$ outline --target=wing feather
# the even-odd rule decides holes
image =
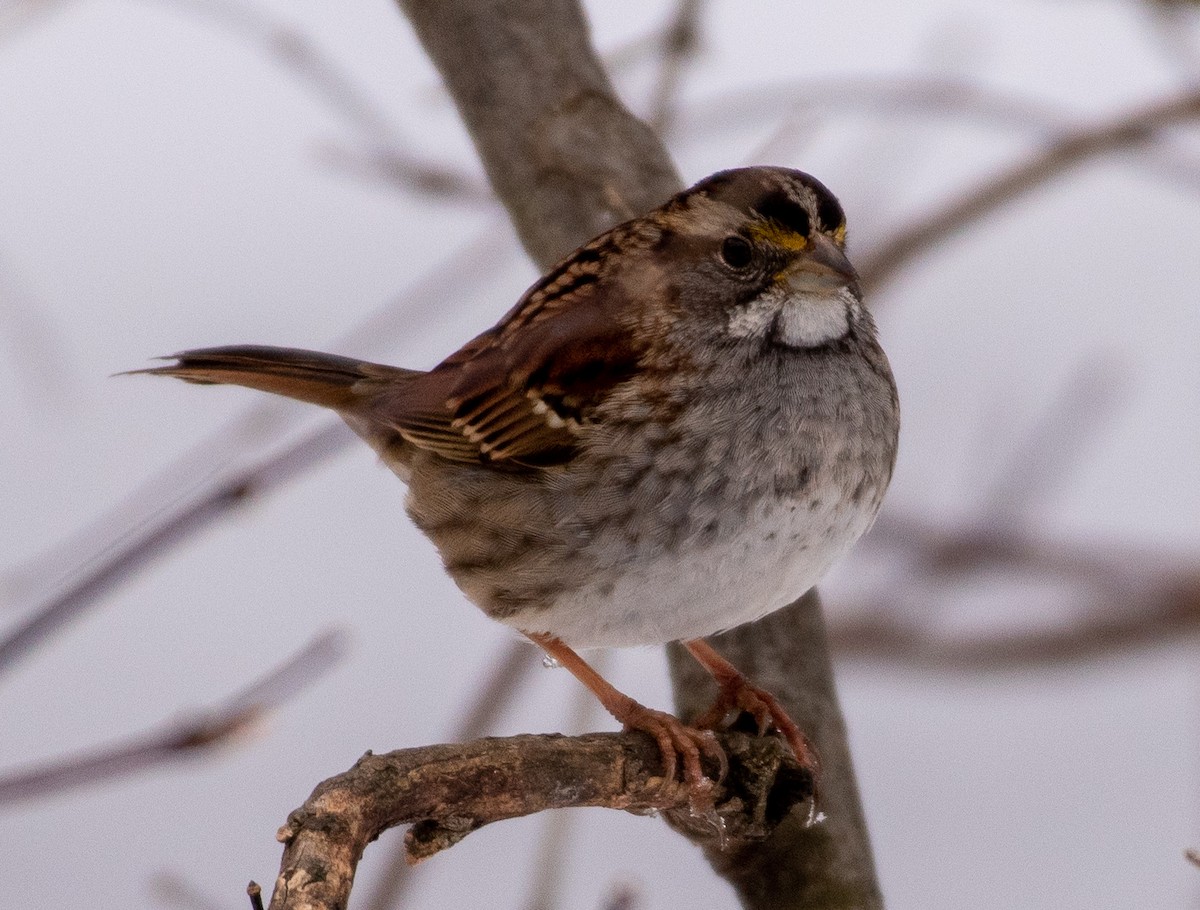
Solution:
[[[613,243],[613,235],[606,235],[576,253],[537,283],[495,327],[477,337],[429,372],[414,378],[399,393],[385,394],[371,407],[373,417],[389,424],[414,445],[455,461],[538,467],[562,463],[571,456],[597,405],[633,372],[643,352],[628,324],[628,301],[618,298],[614,282],[600,281],[610,260],[603,247]]]

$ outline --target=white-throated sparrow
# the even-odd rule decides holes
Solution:
[[[793,169],[754,167],[717,173],[644,216],[618,226],[578,249],[535,284],[500,322],[426,373],[300,350],[244,346],[185,351],[170,365],[145,371],[202,383],[234,383],[335,409],[409,486],[407,512],[433,541],[456,584],[488,615],[523,632],[576,674],[620,722],[656,736],[671,780],[680,754],[690,786],[704,789],[699,751],[714,749],[711,740],[667,714],[643,707],[608,684],[571,649],[683,641],[721,685],[721,697],[702,723],[715,726],[735,706],[775,723],[801,759],[812,761],[803,737],[772,697],[751,684],[699,638],[764,616],[803,595],[872,523],[892,474],[898,438],[898,403],[894,381],[844,251],[845,221],[841,205],[819,181]]]

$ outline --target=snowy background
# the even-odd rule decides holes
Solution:
[[[202,483],[251,463],[323,416],[237,391],[110,375],[182,348],[242,342],[314,347],[426,368],[503,313],[535,276],[496,205],[468,194],[446,199],[412,190],[379,164],[385,147],[484,181],[451,105],[395,4],[216,0],[0,0],[0,623],[15,626],[92,558]],[[255,731],[213,755],[0,809],[0,907],[242,906],[248,878],[271,886],[280,856],[273,832],[316,784],[364,753],[446,740],[509,634],[465,602],[402,513],[403,487],[358,445],[272,494],[251,502],[141,572],[0,677],[0,774],[113,742],[236,692],[331,626],[348,632],[349,654]],[[1195,565],[1200,551],[1200,148],[1194,131],[1173,136],[1172,168],[1151,166],[1137,150],[1096,159],[991,215],[912,264],[872,300],[900,384],[905,420],[898,474],[884,511],[952,526],[979,514],[1014,451],[1083,372],[1101,364],[1067,463],[1021,507],[1020,523],[1055,541]],[[838,672],[885,895],[892,909],[1200,907],[1200,873],[1182,854],[1200,843],[1197,654],[1195,636],[1049,669],[982,672],[857,657]],[[853,250],[869,250],[916,215],[1038,148],[1046,130],[852,99],[908,76],[972,83],[1080,126],[1168,96],[1200,74],[1200,20],[1147,3],[1102,0],[845,2],[709,3],[699,52],[683,75],[678,121],[667,140],[687,182],[733,164],[768,161],[813,171],[846,203]],[[570,815],[561,905],[600,908],[616,888],[631,887],[638,909],[737,906],[694,848],[655,820],[590,809]],[[885,575],[892,609],[922,615],[951,637],[1075,622],[1068,596],[1026,579],[990,576],[943,588],[861,554],[823,588],[834,621]],[[485,888],[497,908],[527,906],[545,818],[493,825],[421,867],[407,906],[469,906]],[[613,80],[636,112],[650,109],[658,64],[643,49],[672,14],[669,3],[590,2],[596,45],[617,62]],[[495,733],[557,731],[573,725],[579,687],[565,672],[536,670]],[[670,702],[662,655],[649,648],[610,656],[611,680],[650,705]],[[348,91],[331,95],[292,65],[299,46],[343,73]],[[396,837],[369,849],[356,892],[360,902]],[[167,469],[153,493],[125,499]]]

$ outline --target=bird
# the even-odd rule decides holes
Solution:
[[[893,473],[899,437],[899,401],[893,375],[846,250],[846,217],[835,195],[810,174],[784,167],[754,166],[716,172],[651,211],[602,233],[555,264],[498,322],[426,372],[308,350],[242,345],[187,350],[163,359],[170,364],[137,371],[204,384],[234,384],[335,410],[407,486],[406,513],[434,544],[451,579],[485,614],[526,636],[579,679],[624,727],[653,735],[663,756],[664,781],[682,780],[695,796],[711,788],[701,757],[725,758],[711,733],[735,710],[754,715],[761,735],[774,726],[800,761],[816,771],[817,753],[777,700],[738,671],[704,638],[760,618],[794,601],[814,585],[873,523]],[[679,640],[718,683],[714,706],[689,725],[612,687],[578,652],[592,648],[661,644]]]

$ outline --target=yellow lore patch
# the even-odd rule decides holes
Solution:
[[[783,249],[797,252],[806,248],[808,244],[806,237],[774,221],[770,221],[762,224],[755,224],[750,227],[750,233],[754,238]]]

